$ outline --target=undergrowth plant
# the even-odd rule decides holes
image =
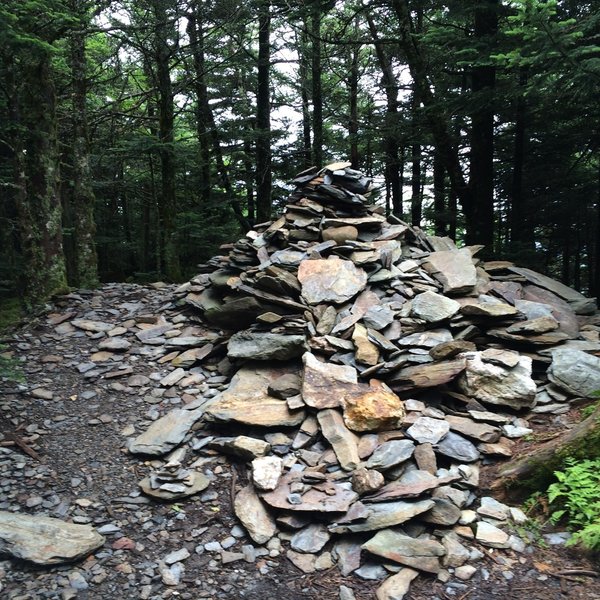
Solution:
[[[565,520],[574,533],[568,544],[573,545],[579,543],[591,550],[600,550],[600,459],[579,461],[571,458],[565,461],[566,465],[564,470],[555,472],[557,482],[550,485],[548,489],[548,501],[554,508],[550,518],[553,523]]]
[[[8,380],[20,383],[24,383],[24,377],[17,360],[10,355],[6,350],[7,350],[6,346],[0,344],[0,378],[4,378]]]

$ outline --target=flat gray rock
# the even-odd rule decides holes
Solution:
[[[124,338],[120,337],[113,337],[102,340],[99,344],[99,349],[104,350],[116,352],[124,352],[131,348],[131,343]]]
[[[82,330],[94,333],[101,333],[110,331],[114,328],[114,324],[103,322],[86,319],[73,319],[70,323],[75,327]]]
[[[461,516],[461,511],[451,500],[434,497],[435,506],[429,511],[420,517],[423,521],[434,524],[448,526],[456,524],[459,520]]]
[[[480,454],[476,447],[470,441],[459,435],[451,431],[436,445],[436,452],[460,462],[474,462],[480,458]]]
[[[498,441],[501,435],[500,429],[491,425],[484,423],[478,423],[469,418],[451,415],[447,415],[446,420],[450,426],[451,430],[470,438],[487,443],[494,443]]]
[[[139,486],[146,495],[168,502],[188,497],[196,494],[206,489],[210,485],[210,481],[207,476],[197,471],[192,471],[189,476],[187,484],[180,482],[169,484],[165,484],[156,488],[152,486],[150,477],[145,478],[139,482]]]
[[[407,429],[406,433],[414,440],[420,444],[426,443],[435,444],[439,442],[449,431],[450,427],[447,421],[443,419],[436,419],[429,417],[418,417],[414,423]]]
[[[294,498],[294,502],[291,502],[292,491],[301,481],[301,474],[297,472],[288,472],[281,479],[276,489],[262,495],[263,500],[272,507],[291,511],[324,513],[331,512],[345,513],[349,509],[350,505],[358,499],[358,495],[346,486],[330,481],[325,481],[311,485],[303,494],[297,494],[299,502]]]
[[[181,443],[195,422],[201,418],[204,412],[204,408],[200,408],[193,410],[188,410],[176,408],[171,411],[161,418],[156,421],[142,434],[130,442],[128,450],[132,453],[153,455],[159,456],[167,453]]]
[[[509,535],[505,532],[491,524],[481,520],[477,525],[476,534],[476,540],[480,543],[486,546],[496,548],[509,548]]]
[[[286,360],[301,356],[306,350],[306,338],[302,335],[291,335],[271,333],[260,333],[246,330],[235,333],[231,337],[228,344],[228,356],[231,358],[242,358],[265,361],[270,360]]]
[[[358,454],[358,437],[346,427],[341,413],[334,409],[327,409],[319,411],[317,418],[323,435],[331,445],[336,455],[341,466],[345,470],[352,470],[356,468],[360,462],[360,458]]]
[[[409,590],[411,582],[418,576],[418,571],[408,568],[402,568],[399,572],[386,579],[382,585],[376,590],[376,600],[402,600]]]
[[[305,553],[316,553],[320,551],[330,539],[331,536],[324,524],[314,523],[297,532],[290,541],[291,548],[295,551]]]
[[[443,284],[444,293],[455,295],[467,293],[473,290],[477,282],[477,274],[470,251],[465,248],[459,250],[441,251],[431,253],[423,265],[432,276]]]
[[[260,499],[255,492],[251,484],[238,492],[235,498],[234,505],[234,510],[236,515],[248,532],[253,541],[260,545],[264,544],[275,535],[277,530],[275,522]]]
[[[364,521],[355,523],[345,524],[335,524],[329,527],[329,530],[334,533],[358,532],[378,530],[401,524],[431,509],[435,504],[433,500],[428,499],[415,502],[409,502],[401,501],[382,503],[369,506],[369,515]]]
[[[385,529],[380,531],[372,538],[362,545],[362,548],[367,550],[371,553],[413,568],[431,573],[437,573],[440,569],[440,563],[439,558],[445,554],[445,550],[441,543],[434,540],[422,539],[416,539],[391,529]]]
[[[350,261],[341,259],[336,256],[329,259],[305,260],[300,265],[298,269],[298,278],[302,286],[302,296],[308,304],[319,304],[323,302],[331,302],[335,304],[341,304],[349,300],[365,288],[367,281],[367,275],[364,270],[356,266]]]
[[[333,364],[318,360],[314,354],[307,352],[303,356],[304,369],[301,392],[304,403],[314,408],[331,408],[343,405],[346,394],[358,390],[357,382],[358,378],[356,369],[350,366]]]
[[[594,392],[600,391],[600,358],[579,350],[559,348],[552,353],[552,362],[548,371],[548,378],[556,385],[567,392],[576,396],[593,397]]]
[[[297,373],[298,367],[294,365],[270,366],[265,363],[250,363],[238,371],[233,377],[227,390],[218,395],[207,409],[206,416],[208,420],[226,423],[231,421],[249,425],[255,425],[267,427],[290,426],[299,425],[304,419],[306,413],[302,410],[291,411],[285,401],[271,396],[268,392],[271,381],[287,373]]]
[[[104,544],[105,538],[89,525],[72,524],[53,518],[0,511],[0,552],[9,554],[14,557],[42,565],[51,565],[75,561],[88,555]]]
[[[551,292],[562,298],[572,305],[577,314],[591,314],[598,309],[594,300],[586,297],[580,293],[558,281],[534,271],[526,268],[516,267],[512,266],[510,270],[524,277],[530,282]]]
[[[436,323],[450,318],[458,312],[461,306],[458,302],[440,294],[430,291],[426,291],[416,296],[412,302],[411,315],[424,320],[430,323]]]
[[[412,440],[391,440],[380,445],[366,463],[368,469],[386,470],[396,466],[408,460],[412,455],[416,446]]]

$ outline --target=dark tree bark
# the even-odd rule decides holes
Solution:
[[[457,197],[455,191],[452,189],[448,189],[448,235],[452,240],[456,241],[457,231]]]
[[[521,456],[501,467],[492,487],[497,490],[502,489],[513,495],[519,493],[545,489],[554,479],[553,475],[556,470],[560,470],[565,464],[565,458],[569,457],[581,460],[598,458],[600,454],[600,406],[590,416],[562,435],[543,444],[531,452],[523,452]]]
[[[534,235],[531,217],[527,208],[527,202],[524,196],[523,181],[524,164],[526,152],[526,134],[527,110],[524,89],[527,83],[527,74],[525,70],[521,70],[519,77],[519,93],[516,101],[515,114],[515,131],[511,193],[510,197],[509,216],[510,242],[517,244],[522,248],[534,250]]]
[[[465,216],[468,231],[475,231],[473,220],[473,196],[472,191],[466,182],[462,168],[457,147],[449,128],[450,119],[434,95],[429,79],[421,45],[413,34],[413,27],[407,0],[392,0],[392,6],[398,19],[399,42],[403,50],[414,84],[414,90],[418,93],[420,101],[424,105],[426,118],[437,149],[444,164],[451,187],[459,201]]]
[[[422,218],[422,206],[421,183],[421,146],[418,144],[412,144],[411,149],[411,223],[413,226],[420,227]]]
[[[594,244],[595,251],[592,255],[595,259],[593,264],[590,269],[593,274],[592,281],[590,288],[591,295],[597,298],[600,298],[600,163],[599,161],[597,175],[597,193],[595,211],[595,222],[593,225],[595,233]]]
[[[85,6],[76,0],[72,0],[71,9],[78,17],[77,26],[70,36],[70,48],[72,87],[72,188],[71,200],[73,205],[75,265],[75,286],[91,288],[98,286],[98,266],[95,242],[96,226],[94,216],[95,200],[89,164],[89,146],[86,97],[87,91],[85,35],[84,31],[88,21]]]
[[[313,161],[316,166],[323,167],[323,109],[322,84],[321,30],[322,10],[319,0],[312,3],[310,15],[311,55],[312,95],[313,113],[312,117],[313,133]]]
[[[494,145],[494,112],[492,101],[496,70],[492,64],[476,65],[471,72],[474,109],[472,113],[470,167],[470,179],[469,183],[473,196],[470,228],[467,232],[466,241],[471,244],[484,244],[488,250],[492,250],[494,241],[494,171],[493,167]],[[493,37],[497,34],[498,24],[498,0],[483,0],[475,3],[474,16],[474,36],[479,45],[490,47]]]
[[[436,236],[447,236],[447,212],[445,204],[445,172],[443,164],[438,153],[435,151],[433,159],[433,184],[434,206],[434,227]]]
[[[389,189],[391,199],[392,213],[398,217],[402,216],[402,188],[401,181],[403,165],[399,159],[398,112],[399,104],[398,100],[399,88],[389,56],[386,54],[384,46],[380,40],[374,21],[367,11],[366,16],[371,36],[373,40],[377,59],[382,75],[382,82],[386,97],[386,109],[384,129],[385,175],[386,185]]]
[[[22,141],[18,140],[16,145],[15,162],[17,189],[16,199],[19,222],[21,247],[24,258],[23,280],[21,286],[26,305],[31,308],[40,304],[56,293],[63,292],[67,289],[66,272],[62,241],[62,211],[59,193],[59,160],[56,125],[55,96],[49,53],[45,49],[29,48],[27,56],[21,57],[19,73],[22,103],[19,113],[22,130]],[[17,87],[16,73],[10,75]]]
[[[194,88],[196,96],[195,115],[196,119],[196,131],[199,149],[198,156],[199,193],[202,204],[206,207],[210,201],[211,191],[211,169],[209,117],[206,113],[206,108],[209,104],[205,69],[205,46],[203,16],[203,6],[201,0],[195,0],[188,15],[188,32],[193,60],[194,72]]]
[[[260,0],[258,7],[259,38],[258,57],[257,103],[256,122],[256,163],[257,173],[256,196],[256,216],[259,223],[270,220],[272,207],[271,192],[272,177],[271,168],[271,146],[270,114],[271,108],[269,84],[270,86],[270,32],[271,8],[269,0]]]
[[[303,163],[305,168],[312,166],[311,138],[311,124],[310,111],[309,88],[309,76],[308,76],[310,64],[309,59],[309,49],[308,36],[306,32],[308,22],[303,12],[304,18],[304,26],[300,35],[296,37],[299,50],[299,80],[302,108],[302,143]]]
[[[177,280],[182,276],[175,241],[176,190],[174,140],[174,98],[171,80],[170,63],[172,52],[169,45],[170,27],[166,2],[162,0],[152,0],[154,65],[158,95],[158,129],[159,153],[161,164],[161,197],[159,205],[159,244],[161,261],[160,272],[170,279]]]
[[[350,160],[352,168],[359,169],[360,165],[360,161],[358,143],[359,119],[358,112],[358,95],[359,73],[359,56],[360,46],[356,45],[351,48],[350,72],[349,83],[349,118],[348,129],[350,149]]]
[[[413,226],[420,227],[422,218],[422,199],[421,182],[422,174],[421,164],[422,158],[421,154],[422,150],[418,141],[420,137],[419,114],[421,103],[417,86],[413,83],[413,93],[411,107],[411,130],[413,141],[411,148],[411,223]],[[415,13],[414,32],[418,34],[422,32],[423,22],[423,9],[420,0],[416,0],[413,2]]]
[[[248,221],[251,224],[255,223],[256,219],[256,212],[254,192],[254,168],[252,162],[252,156],[253,156],[251,140],[247,137],[243,141],[244,153],[244,163],[246,194],[246,201]]]

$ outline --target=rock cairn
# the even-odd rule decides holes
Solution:
[[[222,380],[223,392],[212,394],[184,394],[185,407],[174,409],[129,443],[130,452],[157,458],[172,453],[139,484],[146,494],[169,502],[203,490],[211,483],[200,471],[207,458],[216,453],[233,456],[247,464],[247,482],[235,492],[234,511],[255,544],[264,545],[275,536],[290,543],[287,557],[305,573],[338,566],[343,574],[385,579],[377,598],[401,598],[418,572],[469,579],[484,547],[523,551],[525,544],[513,527],[525,521],[522,511],[478,495],[480,464],[511,455],[514,440],[531,432],[524,417],[532,413],[561,414],[575,396],[588,396],[600,386],[598,326],[582,324],[580,316],[595,312],[594,301],[538,273],[503,261],[483,262],[477,259],[478,246],[458,249],[450,239],[430,236],[394,218],[385,219],[380,208],[367,202],[371,180],[342,162],[299,174],[282,217],[260,225],[201,267],[200,274],[177,290],[177,299],[194,335],[166,337],[173,325],[152,326],[138,333],[146,344],[160,338],[165,350],[160,363],[174,367],[159,383],[166,388],[190,389],[201,383],[205,367]],[[186,466],[186,443],[195,460]]]

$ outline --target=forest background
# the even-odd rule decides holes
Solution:
[[[18,298],[29,309],[69,287],[94,287],[101,281],[178,281],[193,275],[197,264],[216,254],[220,245],[280,210],[290,190],[286,183],[303,168],[342,159],[374,177],[379,189],[377,200],[387,212],[438,235],[448,235],[462,244],[485,244],[484,257],[503,257],[549,274],[593,296],[600,296],[600,12],[592,1],[408,0],[289,1],[281,0],[3,0],[0,7],[0,296]]]

